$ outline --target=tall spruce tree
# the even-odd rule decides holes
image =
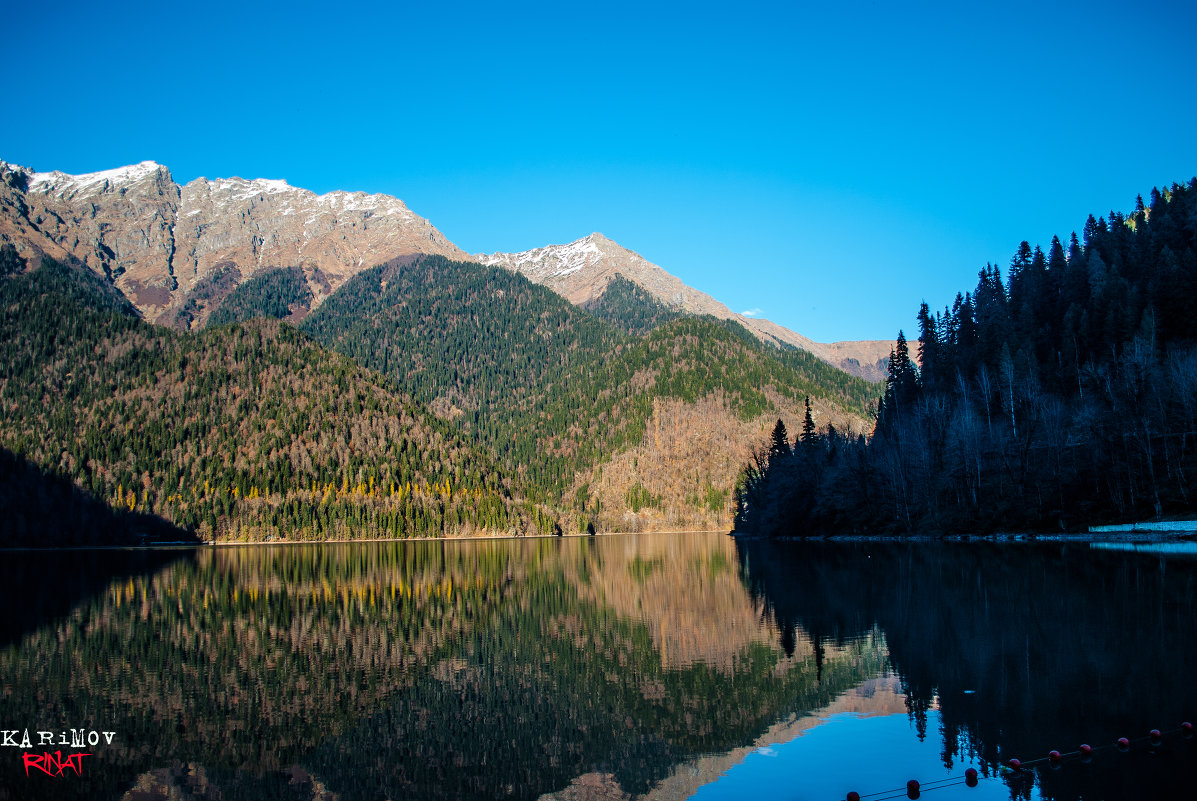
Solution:
[[[898,337],[890,356],[885,392],[879,404],[877,432],[890,431],[904,412],[912,407],[919,394],[918,377],[917,371],[910,359],[908,344],[903,331],[899,331]]]
[[[792,454],[792,450],[788,438],[788,433],[784,422],[780,419],[778,419],[771,434],[770,447],[770,454],[771,460],[775,460],[779,457],[784,457]]]
[[[814,442],[817,436],[816,428],[813,420],[809,396],[805,397],[805,407],[804,420],[801,435],[801,442],[805,444],[809,444]]]
[[[930,314],[928,304],[924,301],[921,305],[918,313],[919,335],[919,358],[921,383],[924,390],[930,390],[936,387],[940,380],[939,362],[941,357],[941,347],[937,319]]]

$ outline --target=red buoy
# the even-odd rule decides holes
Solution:
[[[1122,737],[1117,740],[1117,745],[1119,749],[1124,751],[1128,749],[1130,744],[1128,738]]]
[[[1021,761],[1016,758],[1012,758],[1007,763],[1010,769],[1017,772],[1021,769]]]
[[[860,794],[854,791],[850,791],[847,795],[846,801],[860,801]]]
[[[1158,729],[1152,729],[1149,733],[1150,738],[1154,741],[1159,741],[1162,737],[1162,732]]]
[[[907,794],[909,799],[918,799],[920,796],[920,786],[917,780],[912,779],[907,782]]]
[[[1181,729],[1185,737],[1190,737],[1193,733],[1193,723],[1186,721],[1181,723]]]
[[[1090,745],[1086,744],[1081,744],[1078,749],[1081,756],[1082,760],[1087,760],[1091,757],[1093,749]]]
[[[1062,754],[1057,750],[1051,750],[1048,755],[1049,760],[1053,763],[1059,763],[1062,759]]]
[[[978,773],[976,769],[970,767],[965,772],[965,781],[967,786],[974,787],[978,785]]]

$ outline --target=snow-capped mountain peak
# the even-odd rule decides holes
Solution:
[[[85,174],[73,175],[58,171],[40,172],[25,170],[29,189],[59,195],[78,195],[97,194],[109,188],[133,184],[148,178],[163,175],[169,180],[169,172],[161,165],[153,161],[144,161],[138,164]]]

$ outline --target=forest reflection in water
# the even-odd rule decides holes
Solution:
[[[777,630],[744,588],[732,541],[723,535],[646,535],[624,537],[456,542],[413,542],[200,549],[175,553],[156,570],[133,572],[125,562],[143,558],[126,552],[62,552],[52,561],[41,555],[9,553],[0,577],[26,600],[34,618],[0,654],[5,727],[51,730],[79,727],[117,732],[113,744],[98,747],[79,777],[26,777],[16,750],[0,751],[0,798],[24,798],[35,780],[41,798],[147,798],[164,792],[181,798],[530,798],[592,783],[613,794],[649,792],[694,756],[730,752],[885,671],[885,645],[876,631],[819,657],[805,640],[785,656]],[[66,610],[51,603],[58,573],[92,575],[91,590]]]
[[[689,534],[471,542],[408,542],[200,549],[146,557],[124,552],[8,553],[0,577],[31,613],[0,653],[3,727],[60,730],[71,726],[116,731],[76,777],[25,777],[16,748],[0,749],[0,798],[128,798],[560,798],[687,798],[752,769],[754,754],[778,752],[852,721],[900,720],[913,740],[942,741],[939,757],[958,769],[970,748],[983,766],[1011,753],[1026,755],[1176,723],[1194,701],[1182,667],[1192,663],[1193,561],[1064,547],[798,545]],[[60,574],[81,582],[68,607],[52,601]],[[907,766],[870,754],[901,785]],[[1057,798],[1080,798],[1065,781]],[[794,764],[795,775],[813,775],[811,765]],[[1097,759],[1087,775],[1107,777]]]
[[[1061,799],[1130,799],[1191,796],[1197,778],[1194,743],[1177,730],[1197,712],[1197,690],[1190,669],[1197,661],[1197,561],[1191,548],[1142,551],[1108,544],[1068,543],[817,543],[746,541],[736,543],[746,582],[782,631],[803,631],[816,640],[834,642],[877,629],[884,633],[893,670],[900,676],[919,736],[941,739],[941,759],[946,767],[972,756],[991,772],[1011,758],[1042,759],[1052,749],[1069,752],[1086,742],[1099,750],[1091,761],[1068,760],[1054,770],[1044,765],[1007,780],[1016,796]],[[1128,753],[1118,753],[1113,744],[1124,735],[1135,743]],[[1170,733],[1154,747],[1146,735],[1154,727]],[[928,726],[923,717],[933,709],[938,726]]]

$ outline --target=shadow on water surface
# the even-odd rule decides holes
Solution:
[[[194,551],[187,549],[114,549],[110,550],[69,550],[0,554],[0,585],[15,602],[16,613],[0,615],[0,650],[13,645],[29,634],[69,616],[77,609],[105,592],[112,584],[144,579],[178,561],[194,559]]]
[[[1052,799],[1136,799],[1148,797],[1186,797],[1197,781],[1193,741],[1172,733],[1158,748],[1149,748],[1145,736],[1150,729],[1174,730],[1197,714],[1197,687],[1188,668],[1197,663],[1197,559],[1184,555],[1094,549],[1085,544],[804,543],[739,540],[737,546],[744,581],[783,632],[803,631],[824,642],[842,641],[877,626],[884,634],[892,665],[904,683],[909,708],[922,736],[942,738],[942,760],[947,767],[973,752],[992,767],[1015,756],[1027,761],[1045,756],[1052,748],[1067,752],[1086,742],[1103,749],[1087,765],[1071,760],[1056,770],[1041,770],[1035,792]],[[1122,735],[1138,742],[1124,755],[1109,747]],[[937,707],[941,731],[927,731],[926,714]],[[1029,798],[1030,787],[1010,788]]]
[[[65,615],[116,581],[152,574],[178,559],[191,558],[188,550],[76,550],[68,546],[134,545],[146,542],[195,542],[195,537],[159,518],[144,514],[115,512],[66,480],[52,475],[10,451],[0,448],[0,547],[34,548],[33,552],[0,554],[0,585],[14,601],[13,613],[0,616],[0,648],[10,645],[27,634]]]

